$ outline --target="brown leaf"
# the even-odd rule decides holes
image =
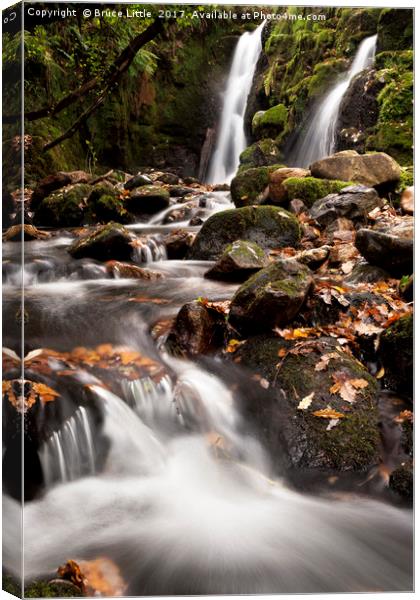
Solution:
[[[405,410],[400,412],[398,416],[394,417],[394,421],[397,423],[402,423],[405,421],[409,421],[412,423],[414,419],[414,416],[411,410]]]
[[[315,366],[315,371],[322,371],[326,369],[331,359],[339,359],[340,355],[336,352],[330,352],[332,353],[327,353],[323,355],[322,355],[320,360]]]
[[[345,417],[346,416],[342,413],[335,410],[330,407],[327,408],[315,411],[312,414],[317,417],[321,418],[330,419],[340,419]]]

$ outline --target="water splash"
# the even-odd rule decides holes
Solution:
[[[224,94],[224,100],[220,124],[215,148],[210,165],[207,179],[207,183],[230,183],[237,169],[241,152],[246,148],[247,144],[244,128],[244,121],[248,98],[251,88],[256,65],[262,49],[261,38],[261,33],[265,24],[264,22],[252,32],[245,32],[240,38],[236,47]]]
[[[289,160],[290,164],[305,167],[322,158],[333,154],[336,146],[336,133],[342,99],[352,80],[356,75],[373,64],[376,50],[377,34],[363,40],[359,48],[349,70],[345,75],[344,79],[339,81],[324,98],[318,108],[310,117],[310,124],[307,130],[298,142],[296,149],[292,152]]]

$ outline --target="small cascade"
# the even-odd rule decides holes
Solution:
[[[338,82],[325,97],[315,112],[311,115],[308,129],[303,133],[289,159],[288,163],[305,168],[317,160],[334,153],[336,142],[336,133],[340,110],[341,101],[353,78],[362,71],[374,64],[377,38],[377,34],[363,40],[359,47],[351,66],[345,77]]]
[[[122,384],[124,396],[127,402],[136,412],[142,420],[149,425],[155,424],[180,422],[180,416],[177,410],[172,394],[172,384],[169,376],[164,376],[156,383],[151,377],[147,377],[136,380],[123,380]]]
[[[59,431],[54,431],[42,446],[39,452],[39,456],[46,486],[49,487],[58,482],[68,482],[86,475],[93,475],[96,470],[95,450],[93,432],[88,413],[85,407],[80,406],[74,414],[62,426]]]
[[[133,257],[133,261],[138,264],[148,263],[166,260],[167,258],[166,246],[159,237],[149,236],[138,240],[134,248]]]
[[[250,93],[255,70],[262,49],[261,38],[261,33],[265,23],[264,22],[252,32],[245,32],[240,38],[236,47],[224,94],[224,100],[221,118],[214,153],[211,160],[207,179],[207,183],[230,183],[237,169],[241,152],[246,148],[247,144],[244,128],[244,121],[249,93]]]

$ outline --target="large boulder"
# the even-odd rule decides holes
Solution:
[[[257,395],[245,395],[242,399],[244,412],[260,426],[263,438],[275,462],[281,466],[285,456],[287,467],[345,471],[363,471],[380,461],[380,438],[378,424],[377,397],[378,383],[351,354],[343,351],[335,338],[323,338],[312,340],[284,340],[278,337],[261,335],[247,340],[230,356],[233,360],[249,370],[251,380],[259,376],[264,384]]]
[[[370,187],[379,186],[386,184],[394,184],[400,179],[401,173],[401,169],[397,162],[390,156],[382,152],[378,152],[360,155],[354,150],[346,150],[317,161],[310,166],[311,174],[315,177],[330,179],[338,179],[356,182]]]
[[[223,252],[227,245],[239,239],[254,242],[264,249],[269,249],[297,245],[300,239],[300,227],[296,217],[282,208],[270,206],[250,206],[238,209],[231,209],[214,214],[205,222],[194,241],[188,256],[190,259],[203,260],[216,260]]]
[[[232,300],[228,323],[241,332],[254,332],[270,330],[277,326],[282,326],[292,321],[299,311],[305,300],[313,284],[311,272],[306,266],[292,259],[285,259],[277,262],[259,271],[245,282],[238,290]]]
[[[339,218],[345,218],[351,220],[365,220],[368,213],[377,207],[381,207],[386,203],[379,196],[375,189],[360,185],[346,187],[336,194],[331,194],[316,201],[312,206],[310,212],[311,216],[319,222],[322,226],[327,226]]]
[[[227,246],[221,256],[210,270],[205,273],[205,277],[220,280],[243,281],[255,272],[268,265],[268,258],[266,254],[257,244],[247,241],[238,240]]]
[[[193,243],[196,236],[196,234],[184,229],[178,229],[166,235],[163,241],[166,248],[168,259],[172,260],[183,259],[185,258]]]
[[[379,348],[379,354],[385,369],[385,380],[389,387],[398,392],[406,394],[412,397],[413,391],[413,379],[414,375],[413,370],[413,315],[408,315],[402,317],[393,323],[381,334]]]
[[[61,171],[50,175],[39,181],[33,192],[31,199],[31,209],[35,210],[43,199],[48,196],[53,192],[69,185],[73,185],[79,183],[88,183],[92,177],[89,174],[83,171],[79,171],[65,172]]]
[[[130,195],[126,200],[126,206],[129,211],[135,214],[155,214],[169,207],[170,199],[170,195],[167,189],[157,185],[143,185],[143,186],[135,188],[131,191]]]
[[[52,193],[41,201],[35,211],[34,222],[36,225],[56,227],[75,227],[81,225],[84,219],[84,214],[88,198],[92,190],[90,185],[79,183],[81,184],[70,185]]]
[[[111,222],[106,225],[98,227],[91,233],[81,237],[77,240],[69,247],[68,252],[75,258],[92,258],[101,261],[115,260],[122,261],[130,260],[132,255],[133,249],[132,245],[133,237],[125,227],[118,223]]]
[[[385,269],[396,276],[401,276],[411,274],[413,269],[414,236],[413,219],[407,216],[406,220],[395,226],[387,226],[369,229],[365,228],[357,230],[355,241],[355,246],[367,261],[371,264]]]
[[[311,207],[316,200],[323,198],[329,194],[338,193],[343,189],[352,185],[352,182],[335,180],[319,179],[308,176],[298,176],[292,175],[283,182],[282,186],[285,191],[287,200],[301,199],[307,207]]]
[[[287,190],[283,184],[284,181],[289,178],[304,178],[309,176],[310,172],[309,170],[296,167],[282,167],[269,174],[269,191],[270,201],[274,204],[281,204],[287,201],[289,198]],[[300,196],[293,196],[297,198]]]

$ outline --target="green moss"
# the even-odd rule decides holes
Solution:
[[[24,598],[41,598],[82,597],[83,595],[76,587],[76,586],[43,581],[39,580],[25,586],[25,591]]]
[[[240,169],[238,173],[231,183],[231,194],[236,207],[242,207],[260,203],[264,200],[263,193],[269,184],[269,174],[282,166],[280,165],[271,165],[267,167],[250,168],[244,170]]]
[[[411,500],[413,496],[413,465],[412,461],[408,461],[396,469],[391,473],[389,484],[390,489],[391,489],[407,500]]]
[[[279,104],[265,111],[260,111],[255,114],[252,121],[252,127],[253,135],[257,137],[257,138],[266,137],[276,138],[277,143],[279,143],[287,130],[288,116],[288,110],[284,104]]]
[[[281,161],[282,156],[274,140],[267,138],[269,139],[263,139],[254,143],[243,151],[240,156],[240,170],[245,170],[249,168],[273,165],[277,165]]]
[[[10,594],[19,598],[22,597],[22,591],[21,584],[18,580],[11,576],[3,572],[2,577],[2,589]]]
[[[405,50],[412,48],[413,40],[413,25],[414,11],[411,9],[401,9],[385,8],[381,10],[378,25],[378,48],[380,51]]]
[[[292,178],[294,177],[285,180],[283,184],[287,191],[289,201],[296,198],[301,199],[309,208],[317,200],[326,196],[332,193],[337,193],[342,189],[352,184],[352,182],[345,182],[337,180],[332,180],[320,179],[312,177],[300,178]]]
[[[308,93],[308,97],[311,98],[319,97],[325,93],[337,79],[338,75],[348,68],[348,61],[344,59],[334,59],[320,63],[315,66],[312,77],[310,77],[307,83]]]
[[[414,185],[414,170],[413,166],[409,166],[401,168],[401,175],[398,188],[396,193],[401,193],[405,189]]]

